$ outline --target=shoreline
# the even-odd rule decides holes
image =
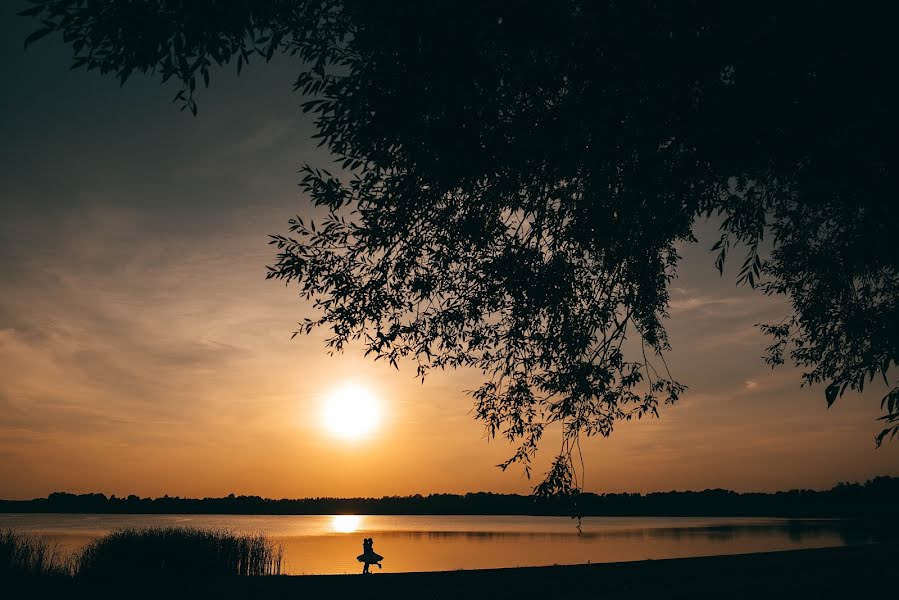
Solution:
[[[642,517],[659,516],[814,518],[825,517],[879,519],[894,519],[893,508],[899,500],[899,475],[879,475],[859,483],[837,483],[829,489],[796,489],[760,492],[708,488],[703,490],[631,492],[582,492],[573,496],[538,497],[526,494],[475,491],[462,493],[433,493],[401,496],[273,498],[242,494],[219,497],[193,498],[174,496],[142,497],[132,494],[122,498],[97,492],[87,493],[53,492],[42,498],[20,499],[0,499],[0,512],[13,513],[148,514],[261,515],[323,515],[346,514],[389,515],[481,515]]]
[[[896,593],[896,584],[892,576],[899,558],[899,543],[890,542],[863,545],[757,553],[610,563],[406,573],[375,573],[371,575],[291,575],[213,579],[196,578],[134,582],[116,579],[99,581],[77,580],[18,580],[26,592],[43,594],[64,593],[90,594],[94,597],[112,597],[124,594],[175,597],[255,598],[262,597],[387,598],[451,598],[455,599],[525,597],[553,598],[574,595],[599,598],[655,599],[664,598],[832,598],[889,597]]]

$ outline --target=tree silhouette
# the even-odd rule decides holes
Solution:
[[[315,203],[330,210],[323,223],[291,220],[289,234],[272,236],[279,253],[268,277],[295,283],[320,312],[298,329],[330,328],[329,349],[337,351],[357,339],[376,360],[414,360],[421,378],[432,368],[475,367],[487,381],[473,392],[477,415],[492,436],[502,435],[519,446],[507,463],[528,466],[548,425],[561,425],[563,446],[537,492],[572,492],[580,485],[573,465],[581,435],[609,435],[617,421],[657,414],[658,402],[675,402],[684,390],[664,366],[669,281],[676,275],[678,242],[692,241],[696,219],[716,216],[722,221],[716,266],[723,273],[726,257],[736,246],[746,253],[736,281],[791,300],[793,311],[782,322],[762,326],[773,338],[767,361],[776,365],[788,358],[805,369],[804,383],[826,383],[826,404],[880,376],[892,388],[883,400],[885,427],[875,442],[899,433],[899,386],[891,372],[899,358],[899,275],[897,182],[899,85],[892,73],[892,37],[899,23],[893,4],[828,10],[796,3],[757,2],[743,7],[717,2],[512,2],[214,1],[96,2],[33,0],[27,14],[44,24],[25,43],[58,30],[75,51],[74,66],[112,73],[124,82],[133,71],[177,78],[184,84],[175,101],[195,113],[198,81],[209,84],[209,66],[288,53],[302,60],[295,88],[307,98],[302,109],[315,115],[319,138],[343,167],[338,174],[306,165],[301,185]]]

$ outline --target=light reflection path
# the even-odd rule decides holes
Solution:
[[[336,533],[354,533],[359,530],[362,525],[363,516],[357,515],[334,515],[331,520],[331,528]]]

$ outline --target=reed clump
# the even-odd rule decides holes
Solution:
[[[70,566],[58,545],[39,536],[26,532],[9,529],[0,531],[0,580],[6,577],[23,576],[61,577],[70,575]]]
[[[227,530],[202,529],[186,527],[160,527],[117,530],[86,545],[75,557],[75,568],[79,578],[148,576],[184,577],[277,575],[281,574],[282,548],[261,534],[240,534]]]

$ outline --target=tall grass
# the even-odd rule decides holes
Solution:
[[[215,530],[184,527],[161,527],[119,530],[90,542],[74,557],[77,574],[82,577],[162,576],[180,577],[248,575],[277,575],[281,573],[282,548],[261,535],[238,534],[227,530]]]
[[[64,576],[70,573],[69,565],[65,559],[58,545],[36,535],[25,532],[8,529],[0,532],[0,579],[15,576]]]

